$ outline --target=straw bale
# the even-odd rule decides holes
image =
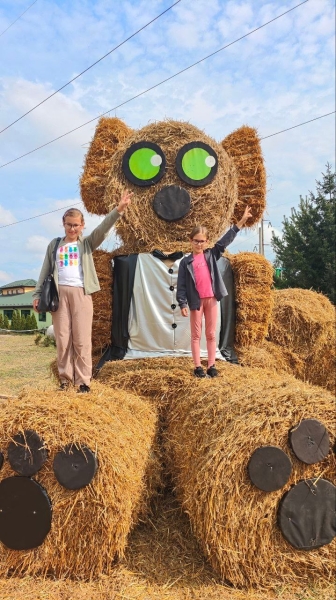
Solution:
[[[92,295],[93,305],[92,347],[94,353],[101,353],[111,342],[112,310],[112,253],[101,250],[96,250],[93,254],[93,258],[101,290]]]
[[[22,393],[20,397],[9,402],[2,408],[0,422],[0,446],[3,451],[15,433],[28,429],[34,429],[44,440],[49,452],[48,461],[34,478],[45,488],[51,500],[53,509],[52,528],[42,545],[35,549],[27,551],[14,551],[3,546],[0,564],[0,576],[9,574],[72,576],[76,578],[91,579],[103,573],[108,574],[113,570],[113,561],[123,556],[129,530],[137,522],[139,510],[143,508],[143,495],[149,493],[144,488],[144,475],[149,466],[149,458],[156,431],[156,412],[147,402],[132,394],[109,389],[96,382],[87,398],[70,391],[66,393],[34,390],[30,389]],[[99,469],[90,485],[77,491],[65,490],[56,480],[52,467],[55,453],[69,443],[87,446],[97,454]],[[0,474],[2,479],[14,474],[6,460]]]
[[[104,196],[107,176],[111,157],[114,153],[120,143],[123,142],[132,131],[124,122],[117,118],[107,118],[103,117],[99,121],[92,141],[83,166],[83,173],[80,179],[80,187],[82,200],[89,213],[106,214],[110,208],[104,204]]]
[[[274,371],[277,373],[289,373],[300,379],[304,379],[305,364],[303,360],[296,354],[285,348],[266,340],[264,340],[257,345],[241,346],[243,347],[236,346],[236,350],[240,364],[243,366],[263,368]]]
[[[241,252],[235,255],[230,255],[230,260],[234,275],[236,307],[236,332],[235,337],[237,345],[241,347],[247,347],[250,345],[256,345],[262,342],[266,337],[271,316],[274,298],[271,288],[273,281],[273,268],[270,262],[257,253]]]
[[[243,215],[246,205],[251,206],[253,217],[253,221],[247,223],[250,226],[258,222],[262,216],[266,206],[266,175],[259,137],[256,129],[247,126],[243,126],[230,134],[223,140],[222,144],[228,155],[234,159],[238,175],[238,196],[239,200],[235,207],[234,216],[234,222],[237,223]]]
[[[297,460],[288,447],[288,430],[304,418],[317,418],[327,426],[333,444],[335,439],[334,402],[333,396],[320,388],[303,384],[292,377],[256,369],[224,370],[216,381],[203,381],[201,390],[199,384],[191,380],[187,388],[173,396],[169,415],[167,447],[177,492],[186,511],[189,515],[193,529],[213,567],[221,576],[236,586],[256,586],[273,588],[277,585],[303,582],[332,581],[335,566],[334,561],[335,542],[311,552],[297,551],[285,541],[276,523],[276,513],[280,499],[293,483],[301,479],[324,477],[335,482],[335,457],[332,451],[322,463],[308,466]],[[289,481],[281,490],[270,493],[261,492],[251,484],[247,474],[247,465],[253,450],[266,444],[279,446],[291,456],[293,471]]]
[[[314,384],[320,385],[334,392],[335,388],[335,350],[336,346],[335,331],[335,307],[326,297],[319,293],[309,290],[289,288],[275,292],[275,303],[271,318],[268,337],[274,343],[298,356],[304,365],[303,371],[299,370],[295,375]]]
[[[236,172],[234,164],[220,144],[192,125],[184,122],[168,120],[148,125],[132,134],[117,150],[111,159],[109,176],[105,196],[105,205],[111,205],[122,188],[126,187],[134,192],[132,203],[124,217],[116,223],[117,232],[126,246],[131,246],[134,252],[148,252],[157,247],[169,251],[172,245],[174,250],[179,249],[180,243],[188,242],[188,236],[194,225],[200,222],[208,228],[210,241],[215,241],[229,225],[234,206],[237,200]],[[219,161],[217,174],[209,184],[197,188],[183,182],[183,187],[189,192],[191,199],[191,211],[180,221],[167,223],[154,213],[152,206],[155,193],[164,186],[182,185],[175,168],[175,160],[178,150],[185,144],[194,141],[201,141],[208,144],[216,151]],[[163,179],[155,186],[141,187],[131,184],[126,178],[122,170],[122,157],[127,148],[132,144],[144,140],[148,140],[158,144],[162,149],[167,159],[167,169]]]

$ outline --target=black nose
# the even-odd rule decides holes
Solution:
[[[162,188],[155,196],[153,202],[153,208],[158,217],[166,221],[176,221],[181,219],[188,214],[190,207],[190,197],[187,191],[179,186],[175,185],[171,185]]]
[[[16,476],[6,478],[0,482],[0,541],[9,548],[15,550],[26,550],[38,547],[43,542],[51,527],[52,511],[50,499],[42,486],[34,480],[23,476]]]

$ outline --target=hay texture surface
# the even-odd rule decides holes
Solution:
[[[192,362],[187,359],[146,359],[139,361],[122,361],[105,365],[99,376],[107,386],[119,381],[123,387],[151,397],[160,410],[164,412],[167,429],[166,438],[166,461],[184,510],[188,513],[193,530],[211,564],[219,576],[237,586],[268,588],[285,585],[298,587],[319,582],[327,587],[333,578],[335,542],[310,552],[298,551],[287,543],[277,525],[277,510],[281,498],[291,485],[302,479],[323,477],[335,482],[335,458],[332,451],[322,463],[308,466],[296,459],[288,445],[288,430],[305,418],[317,418],[327,427],[332,445],[335,441],[334,400],[331,394],[323,389],[305,384],[288,375],[275,373],[265,369],[242,368],[217,361],[219,376],[216,380],[196,380],[192,375]],[[247,475],[247,464],[254,450],[263,445],[277,445],[289,455],[293,465],[291,479],[281,490],[269,493],[262,492],[253,486]]]
[[[98,125],[87,156],[81,181],[81,189],[83,201],[87,209],[98,214],[104,214],[117,203],[123,189],[127,188],[134,192],[132,203],[123,219],[119,220],[116,227],[124,245],[132,248],[133,252],[150,251],[157,247],[170,252],[176,248],[177,243],[186,243],[188,235],[195,224],[200,223],[208,228],[211,242],[215,242],[231,222],[237,222],[237,216],[232,216],[237,205],[239,214],[244,212],[245,204],[251,204],[253,216],[247,223],[248,228],[260,220],[261,207],[265,208],[265,188],[261,184],[261,175],[264,171],[263,160],[258,137],[255,130],[248,127],[244,127],[231,134],[227,150],[220,144],[190,123],[168,120],[150,124],[137,131],[132,131],[123,123],[117,119],[101,119]],[[160,145],[168,163],[164,177],[154,186],[140,187],[133,184],[126,178],[122,170],[122,160],[125,152],[134,142],[150,141]],[[177,153],[184,144],[197,141],[206,142],[216,151],[218,158],[218,171],[213,180],[205,186],[195,187],[181,181],[174,166]],[[166,223],[153,212],[152,204],[155,194],[164,187],[170,185],[182,186],[189,192],[191,199],[191,210],[184,218],[176,222]],[[241,145],[245,138],[247,152],[242,156]],[[245,188],[246,184],[253,190],[247,195]],[[104,199],[102,202],[102,193],[105,185]]]
[[[336,353],[335,318],[335,308],[327,297],[310,290],[296,289],[277,290],[274,295],[275,301],[269,328],[269,336],[270,341],[289,351],[298,358],[298,368],[295,375],[312,383],[324,387],[335,392],[335,357]]]
[[[291,452],[288,445],[288,430],[305,418],[317,418],[326,425],[333,444],[335,439],[334,402],[333,396],[320,388],[308,386],[291,378],[278,377],[263,371],[244,368],[240,373],[222,373],[221,381],[205,382],[202,391],[195,382],[175,397],[168,425],[168,444],[177,492],[185,509],[189,515],[195,533],[215,570],[225,579],[237,586],[274,587],[279,584],[296,585],[305,582],[331,582],[335,574],[335,540],[329,545],[307,552],[297,550],[285,541],[277,524],[277,509],[281,498],[291,485],[302,479],[323,477],[335,482],[335,456],[331,449],[327,458],[321,463],[309,466],[302,464]],[[280,490],[266,493],[252,486],[247,474],[247,465],[252,452],[262,445],[275,445],[284,450],[291,458],[293,469],[289,482]]]
[[[80,182],[81,197],[88,212],[99,214],[105,214],[109,212],[109,208],[104,202],[104,197],[107,177],[109,169],[110,160],[119,145],[132,131],[124,122],[116,118],[103,118],[99,120],[95,133],[86,157]]]
[[[34,478],[45,488],[52,503],[53,513],[51,530],[40,547],[28,551],[14,551],[2,546],[0,565],[0,574],[52,575],[89,579],[112,572],[113,561],[123,555],[129,531],[136,522],[144,500],[144,476],[149,464],[149,459],[156,428],[156,413],[146,402],[131,394],[112,390],[95,383],[88,398],[70,391],[66,394],[28,390],[17,399],[9,401],[2,408],[0,420],[0,447],[4,452],[15,433],[32,428],[42,437],[49,451],[48,460]],[[55,454],[69,443],[86,446],[96,453],[99,465],[96,475],[89,486],[76,491],[66,490],[57,482],[52,467]],[[6,459],[1,472],[1,479],[15,475],[9,463]]]
[[[266,187],[266,175],[263,158],[258,135],[256,129],[246,126],[242,126],[227,136],[221,143],[226,151],[234,160],[239,177],[238,182],[238,193],[239,201],[235,207],[234,216],[234,222],[237,223],[243,215],[246,205],[250,206],[252,210],[254,223],[258,222],[261,218],[265,209]]]
[[[247,347],[250,345],[257,345],[263,341],[266,337],[271,316],[274,299],[273,292],[271,288],[273,281],[273,265],[262,256],[256,253],[242,252],[235,255],[230,255],[229,259],[231,263],[234,275],[235,294],[236,304],[236,332],[235,336],[236,344],[240,347]]]

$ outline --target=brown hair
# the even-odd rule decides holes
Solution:
[[[82,213],[79,209],[73,208],[69,208],[64,214],[62,218],[63,222],[64,225],[65,221],[65,218],[68,216],[80,216],[82,224],[84,224],[84,217]]]
[[[200,233],[204,234],[205,238],[208,239],[208,231],[206,227],[200,225],[196,225],[192,230],[190,235],[190,239],[193,239],[194,236]]]

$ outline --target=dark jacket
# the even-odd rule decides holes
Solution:
[[[192,253],[183,258],[180,263],[179,267],[177,285],[177,301],[181,309],[185,307],[189,306],[190,310],[200,310],[200,297],[196,288],[193,264],[194,258]],[[227,291],[217,266],[217,262],[228,245],[234,240],[240,229],[234,224],[216,243],[213,247],[205,250],[204,255],[209,269],[214,295],[219,302],[227,294]]]

